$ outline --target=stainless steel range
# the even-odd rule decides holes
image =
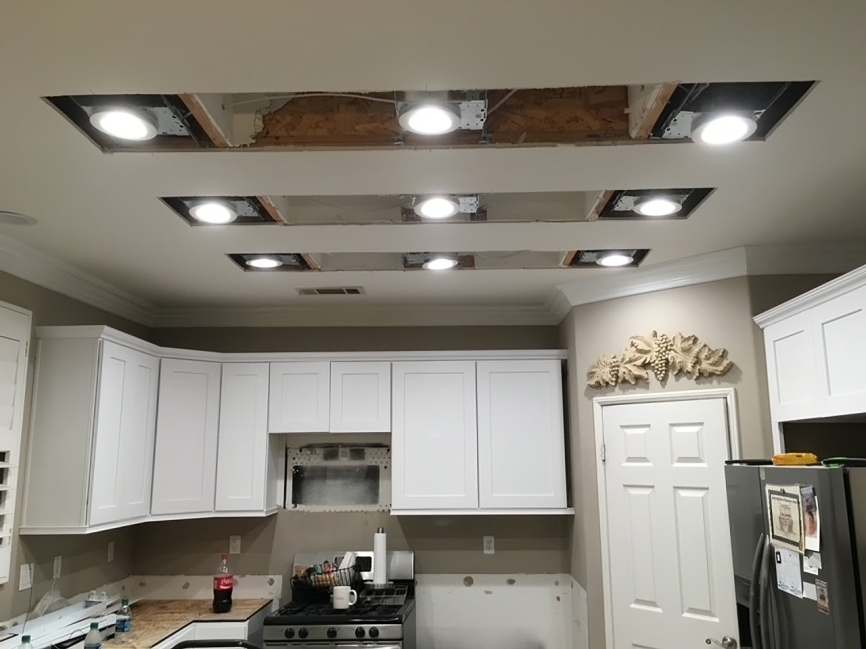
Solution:
[[[339,569],[346,556],[345,552],[323,553],[301,553],[295,556],[292,580],[292,601],[264,620],[264,646],[269,649],[323,649],[330,647],[368,649],[416,649],[416,634],[414,585],[414,552],[388,552],[388,586],[372,585],[373,552],[355,552],[353,565]],[[331,604],[332,585],[350,585],[358,592],[358,603],[348,609],[334,609]]]

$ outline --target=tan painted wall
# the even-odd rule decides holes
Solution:
[[[23,504],[24,470],[19,472],[16,506],[18,514],[12,552],[13,558],[9,583],[0,586],[0,621],[29,610],[51,586],[54,556],[59,554],[63,557],[61,578],[57,583],[57,588],[63,595],[73,595],[132,574],[133,531],[128,529],[84,537],[63,536],[17,537],[17,529]],[[0,273],[0,300],[33,311],[33,326],[54,325],[90,325],[106,324],[140,337],[147,337],[149,331],[144,327],[5,273]],[[22,445],[22,467],[25,465],[36,346],[31,343]],[[18,592],[19,566],[24,563],[35,563],[34,588],[30,591]],[[109,539],[115,542],[115,561],[107,564],[107,546]]]
[[[178,328],[153,329],[150,340],[159,345],[191,349],[228,352],[385,351],[531,349],[556,349],[559,345],[559,331],[557,326],[504,326],[405,327],[336,327]]]
[[[588,593],[590,647],[604,647],[604,618],[599,513],[597,496],[596,450],[592,398],[619,392],[651,392],[691,390],[719,386],[736,387],[739,410],[742,452],[744,456],[763,457],[771,453],[772,443],[761,330],[752,322],[752,316],[816,286],[830,278],[825,276],[769,276],[733,279],[618,299],[575,307],[561,326],[562,340],[569,352],[572,495],[576,513],[572,526],[571,553],[571,573]],[[683,378],[670,380],[664,387],[653,378],[648,385],[593,390],[585,386],[585,372],[601,353],[619,353],[627,344],[630,336],[655,330],[667,333],[696,334],[711,347],[726,347],[736,367],[724,377],[694,381]]]

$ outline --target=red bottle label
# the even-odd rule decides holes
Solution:
[[[232,590],[233,586],[233,576],[229,575],[214,576],[214,590],[219,591]]]

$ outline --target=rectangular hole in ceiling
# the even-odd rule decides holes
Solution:
[[[202,222],[195,219],[190,212],[191,208],[200,203],[214,202],[224,205],[237,214],[237,218],[227,225],[256,225],[281,223],[266,207],[258,197],[230,196],[182,196],[180,197],[164,197],[160,199],[180,217],[189,224],[195,226],[207,226],[212,224]]]
[[[131,95],[87,95],[53,96],[43,98],[61,113],[86,136],[104,151],[119,150],[140,150],[145,151],[168,150],[193,150],[213,147],[214,143],[201,124],[178,95],[161,95],[135,94]],[[146,112],[156,120],[157,135],[153,139],[137,141],[115,138],[101,131],[91,124],[91,115],[97,110],[117,107],[128,108]]]
[[[649,253],[649,249],[606,249],[604,250],[580,250],[569,253],[570,259],[567,265],[574,268],[591,268],[598,269],[604,267],[599,264],[599,260],[609,255],[616,254],[632,258],[631,262],[618,266],[626,268],[632,267],[638,267]]]
[[[614,191],[599,213],[599,219],[622,220],[675,220],[688,218],[713,192],[715,188],[673,188],[671,189],[653,189],[619,190]],[[677,213],[667,216],[646,216],[635,211],[635,205],[642,199],[654,198],[654,197],[665,197],[681,204],[681,208]]]
[[[730,82],[679,84],[652,129],[652,139],[675,140],[690,140],[692,121],[700,115],[718,111],[750,112],[757,120],[757,128],[750,138],[758,140],[766,138],[772,131],[806,95],[816,82],[812,81],[778,82]]]
[[[266,272],[297,271],[309,271],[314,270],[301,253],[233,253],[227,255],[234,263],[246,272]],[[262,258],[272,259],[279,263],[277,266],[263,268],[252,265],[249,263]]]

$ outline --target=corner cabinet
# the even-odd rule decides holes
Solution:
[[[403,510],[478,509],[478,485],[475,363],[470,361],[419,361],[393,363],[392,482],[392,511]]]
[[[153,468],[154,484],[151,514],[211,513],[214,509],[220,399],[221,363],[163,358],[161,366],[156,448]]]
[[[866,347],[857,343],[866,328],[866,265],[756,317],[755,321],[763,328],[771,410],[775,426],[776,451],[782,450],[778,424],[789,421],[859,414],[866,410]]]
[[[32,426],[30,440],[22,533],[81,533],[145,520],[149,512],[151,501],[151,467],[153,454],[159,363],[156,357],[135,348],[140,341],[100,327],[37,328],[39,337]]]
[[[268,417],[269,367],[268,363],[227,363],[222,365],[222,382],[220,402],[215,507],[216,512],[257,512],[276,511],[278,505],[280,472],[284,462],[284,453],[278,447],[278,438],[269,436],[267,428]]]

